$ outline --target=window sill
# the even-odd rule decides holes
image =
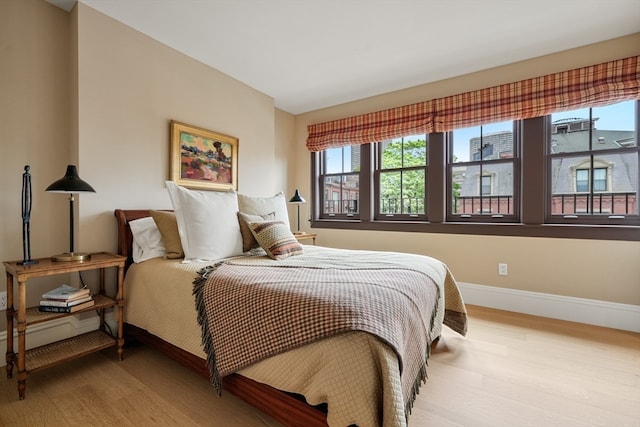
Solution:
[[[328,229],[342,229],[384,231],[432,233],[451,234],[485,235],[560,238],[631,241],[640,241],[640,226],[588,225],[500,223],[461,223],[455,222],[439,223],[417,222],[340,220],[316,220],[311,223],[311,228]]]

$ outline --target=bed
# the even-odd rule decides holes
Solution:
[[[223,390],[240,398],[287,426],[366,425],[406,426],[407,406],[398,372],[401,368],[396,353],[389,345],[367,332],[348,331],[301,345],[243,367],[222,379]],[[118,225],[118,252],[128,258],[125,280],[125,335],[127,340],[136,340],[152,346],[208,379],[212,379],[211,356],[203,347],[203,330],[194,299],[194,284],[206,269],[216,264],[211,262],[185,262],[181,259],[153,258],[140,263],[133,263],[130,222],[150,216],[150,210],[117,210],[115,214]],[[443,264],[434,259],[429,268],[437,278],[439,291],[434,307],[427,345],[438,338],[443,323],[463,335],[466,331],[466,313],[453,277]],[[317,247],[305,247],[305,255],[288,258],[301,264],[308,258],[317,260],[338,258],[347,259],[361,252]],[[223,267],[241,269],[247,264],[262,268],[271,261],[257,254],[228,258]],[[405,257],[409,255],[387,253],[384,257]],[[413,262],[424,261],[423,257],[414,256]]]

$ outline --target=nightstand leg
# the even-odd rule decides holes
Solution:
[[[7,299],[7,308],[6,312],[7,326],[6,330],[7,332],[6,338],[7,342],[6,351],[6,368],[7,378],[12,379],[15,356],[13,349],[13,339],[14,317],[13,294],[13,275],[6,273]]]
[[[99,292],[101,295],[105,295],[105,268],[100,268],[99,271]],[[104,331],[106,330],[105,323],[105,309],[100,309],[99,311],[100,325],[100,330]]]
[[[19,400],[21,400],[25,399],[26,385],[26,381],[27,373],[25,372],[19,372],[18,375],[18,386]]]
[[[123,361],[124,334],[123,335],[124,312],[124,267],[118,267],[118,286],[116,298],[118,303],[117,307],[118,313],[118,317],[117,324],[118,322],[117,343],[118,348],[117,350],[119,361]]]
[[[26,386],[27,373],[25,364],[26,354],[26,339],[25,335],[26,331],[26,282],[18,280],[18,320],[17,324],[18,338],[18,385],[19,399],[24,399]]]
[[[13,375],[13,356],[14,356],[12,352],[6,352],[6,367],[7,379],[11,379]]]

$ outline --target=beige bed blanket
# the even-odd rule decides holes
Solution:
[[[264,360],[239,371],[241,375],[285,391],[303,394],[310,404],[327,403],[329,409],[327,420],[330,426],[343,426],[354,424],[361,426],[406,426],[397,356],[388,346],[366,333],[352,332],[309,344]],[[125,321],[144,329],[168,342],[205,359],[195,307],[192,283],[197,273],[206,263],[185,264],[175,260],[155,259],[131,266],[125,279]],[[456,319],[458,333],[464,333],[466,326],[466,313],[455,282],[443,263],[424,256],[389,253],[390,263],[396,257],[408,259],[430,272],[432,278],[442,289],[440,295],[446,298],[438,304],[433,336],[438,335],[445,314],[444,303],[446,303],[448,316]],[[340,256],[354,256],[348,251],[309,246],[305,248],[305,257]],[[264,257],[242,257],[245,262],[266,262]],[[356,251],[362,254],[369,251]]]

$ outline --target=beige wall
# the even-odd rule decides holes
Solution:
[[[412,233],[380,232],[316,229],[319,244],[338,247],[392,250],[419,253],[436,257],[447,263],[458,280],[470,283],[536,292],[630,304],[640,305],[640,242],[628,242],[512,237],[502,237]],[[523,62],[471,74],[409,89],[303,114],[296,117],[296,152],[293,161],[300,166],[294,179],[299,183],[305,182],[304,193],[311,193],[309,154],[305,148],[307,125],[408,104],[523,79],[640,54],[640,33],[631,36]],[[497,275],[497,263],[508,262],[509,274],[506,278]]]
[[[69,36],[69,14],[41,0],[2,0],[0,4],[0,136],[0,260],[15,260],[23,258],[22,242],[21,195],[23,167],[30,164],[32,177],[31,250],[32,258],[42,257],[69,250],[68,199],[62,195],[45,193],[44,188],[63,176],[70,153],[70,85],[68,77],[70,65]],[[48,286],[45,279],[30,282],[29,291],[35,294]],[[0,275],[0,290],[5,290],[5,273]],[[5,329],[5,320],[3,314],[0,318],[0,331]]]
[[[169,121],[173,119],[233,136],[239,137],[239,191],[248,194],[271,194],[281,190],[280,184],[286,181],[276,170],[275,112],[273,99],[122,24],[84,5],[78,4],[79,163],[83,178],[93,185],[98,194],[82,196],[80,246],[87,251],[116,250],[114,208],[169,208],[170,203],[164,184],[169,174]]]

